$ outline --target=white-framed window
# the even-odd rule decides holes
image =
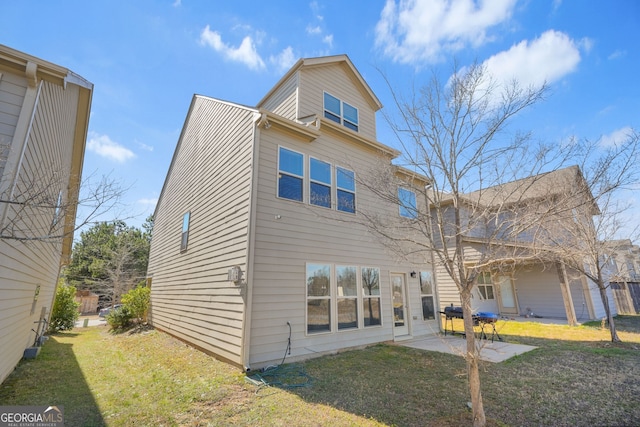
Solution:
[[[307,309],[307,334],[339,332],[359,329],[381,325],[381,313],[380,272],[378,268],[372,267],[360,267],[353,265],[337,265],[326,263],[306,263]]]
[[[278,197],[303,202],[304,163],[304,155],[289,149],[283,147],[279,147],[278,158]]]
[[[302,202],[304,198],[303,190],[305,179],[308,179],[309,204],[323,207],[349,213],[356,213],[356,188],[354,171],[338,166],[334,168],[331,163],[309,156],[308,175],[305,175],[305,154],[294,151],[284,147],[279,147],[278,154],[278,173],[277,196],[279,198]],[[335,168],[335,175],[331,172]]]
[[[494,288],[492,280],[491,272],[480,272],[477,278],[477,282],[478,292],[480,293],[481,299],[486,300],[494,300],[495,298]]]
[[[416,192],[400,187],[398,189],[399,211],[400,216],[412,219],[416,219],[418,215],[417,207]]]
[[[338,330],[358,328],[358,298],[357,275],[357,267],[353,266],[336,266],[337,302],[337,312]]]
[[[309,203],[314,205],[331,208],[332,179],[331,164],[312,157],[310,157],[309,163],[310,161],[309,199]]]
[[[309,263],[306,267],[307,307],[307,333],[311,333],[331,332],[331,266],[328,264],[321,264]]]
[[[359,124],[358,109],[355,107],[333,96],[326,92],[324,92],[324,114],[325,118],[329,119],[346,127],[354,131],[358,132]]]
[[[181,236],[181,252],[185,252],[187,250],[188,244],[188,240],[190,225],[190,212],[188,212],[183,215],[183,220]]]
[[[421,271],[419,276],[423,315],[423,320],[428,320],[435,319],[435,306],[434,295],[433,276],[431,271]]]
[[[361,284],[363,296],[362,304],[364,319],[364,327],[375,326],[381,325],[380,276],[380,269],[373,267],[362,267],[361,272]]]
[[[336,167],[337,199],[337,210],[350,213],[355,213],[356,205],[356,200],[355,196],[356,192],[355,183],[355,174],[353,171],[340,167]]]

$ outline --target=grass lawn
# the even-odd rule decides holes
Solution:
[[[307,387],[289,388],[259,387],[247,381],[241,372],[162,333],[153,330],[134,334],[111,335],[106,327],[90,327],[56,335],[46,343],[37,359],[22,361],[14,372],[0,387],[0,405],[64,405],[66,426],[170,426],[179,425],[202,426],[454,426],[470,424],[465,364],[461,357],[391,345],[381,345],[319,358],[294,366],[290,374],[295,382],[302,371],[313,379]],[[599,324],[576,327],[500,321],[497,328],[506,341],[539,346],[535,350],[502,363],[482,365],[482,386],[486,414],[491,426],[640,426],[640,316],[621,316],[616,319],[622,344],[610,344],[607,330],[601,330]]]

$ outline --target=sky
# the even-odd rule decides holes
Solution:
[[[195,0],[112,0],[18,1],[0,0],[0,43],[70,69],[94,84],[83,176],[109,175],[127,189],[122,201],[127,224],[138,227],[153,212],[193,95],[200,94],[253,107],[299,58],[347,54],[386,108],[394,108],[383,74],[399,93],[427,83],[433,70],[451,70],[453,60],[462,67],[478,61],[499,78],[515,78],[522,84],[550,83],[550,97],[521,120],[522,128],[533,131],[537,139],[560,143],[574,137],[613,143],[623,137],[630,128],[640,129],[640,2],[633,0],[598,1],[594,0],[411,0],[217,1]],[[394,146],[388,126],[379,114],[377,121],[379,142]],[[640,190],[627,196],[635,208],[631,221],[640,221]]]

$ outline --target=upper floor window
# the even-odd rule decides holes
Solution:
[[[358,117],[358,112],[357,108],[325,92],[324,95],[324,116],[329,119],[346,127],[357,132],[359,124]]]
[[[188,212],[184,214],[183,219],[183,223],[181,237],[181,252],[187,251],[188,239],[190,224],[190,212]]]
[[[340,167],[336,167],[337,195],[337,209],[344,212],[355,213],[355,176],[354,172]]]
[[[417,207],[416,196],[415,192],[402,188],[398,188],[399,212],[400,216],[413,219],[417,219]]]
[[[304,160],[304,155],[282,147],[279,148],[278,170],[278,196],[282,198],[298,201],[303,201]]]
[[[316,205],[329,208],[331,207],[331,164],[314,158],[310,158],[310,192],[309,190],[310,203]]]

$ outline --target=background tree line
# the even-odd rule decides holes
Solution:
[[[146,220],[141,229],[129,226],[123,221],[100,222],[80,234],[80,239],[75,242],[72,252],[71,261],[63,273],[66,283],[80,290],[89,290],[99,296],[99,307],[106,307],[120,302],[121,296],[145,280],[153,225],[153,216],[149,216]]]

